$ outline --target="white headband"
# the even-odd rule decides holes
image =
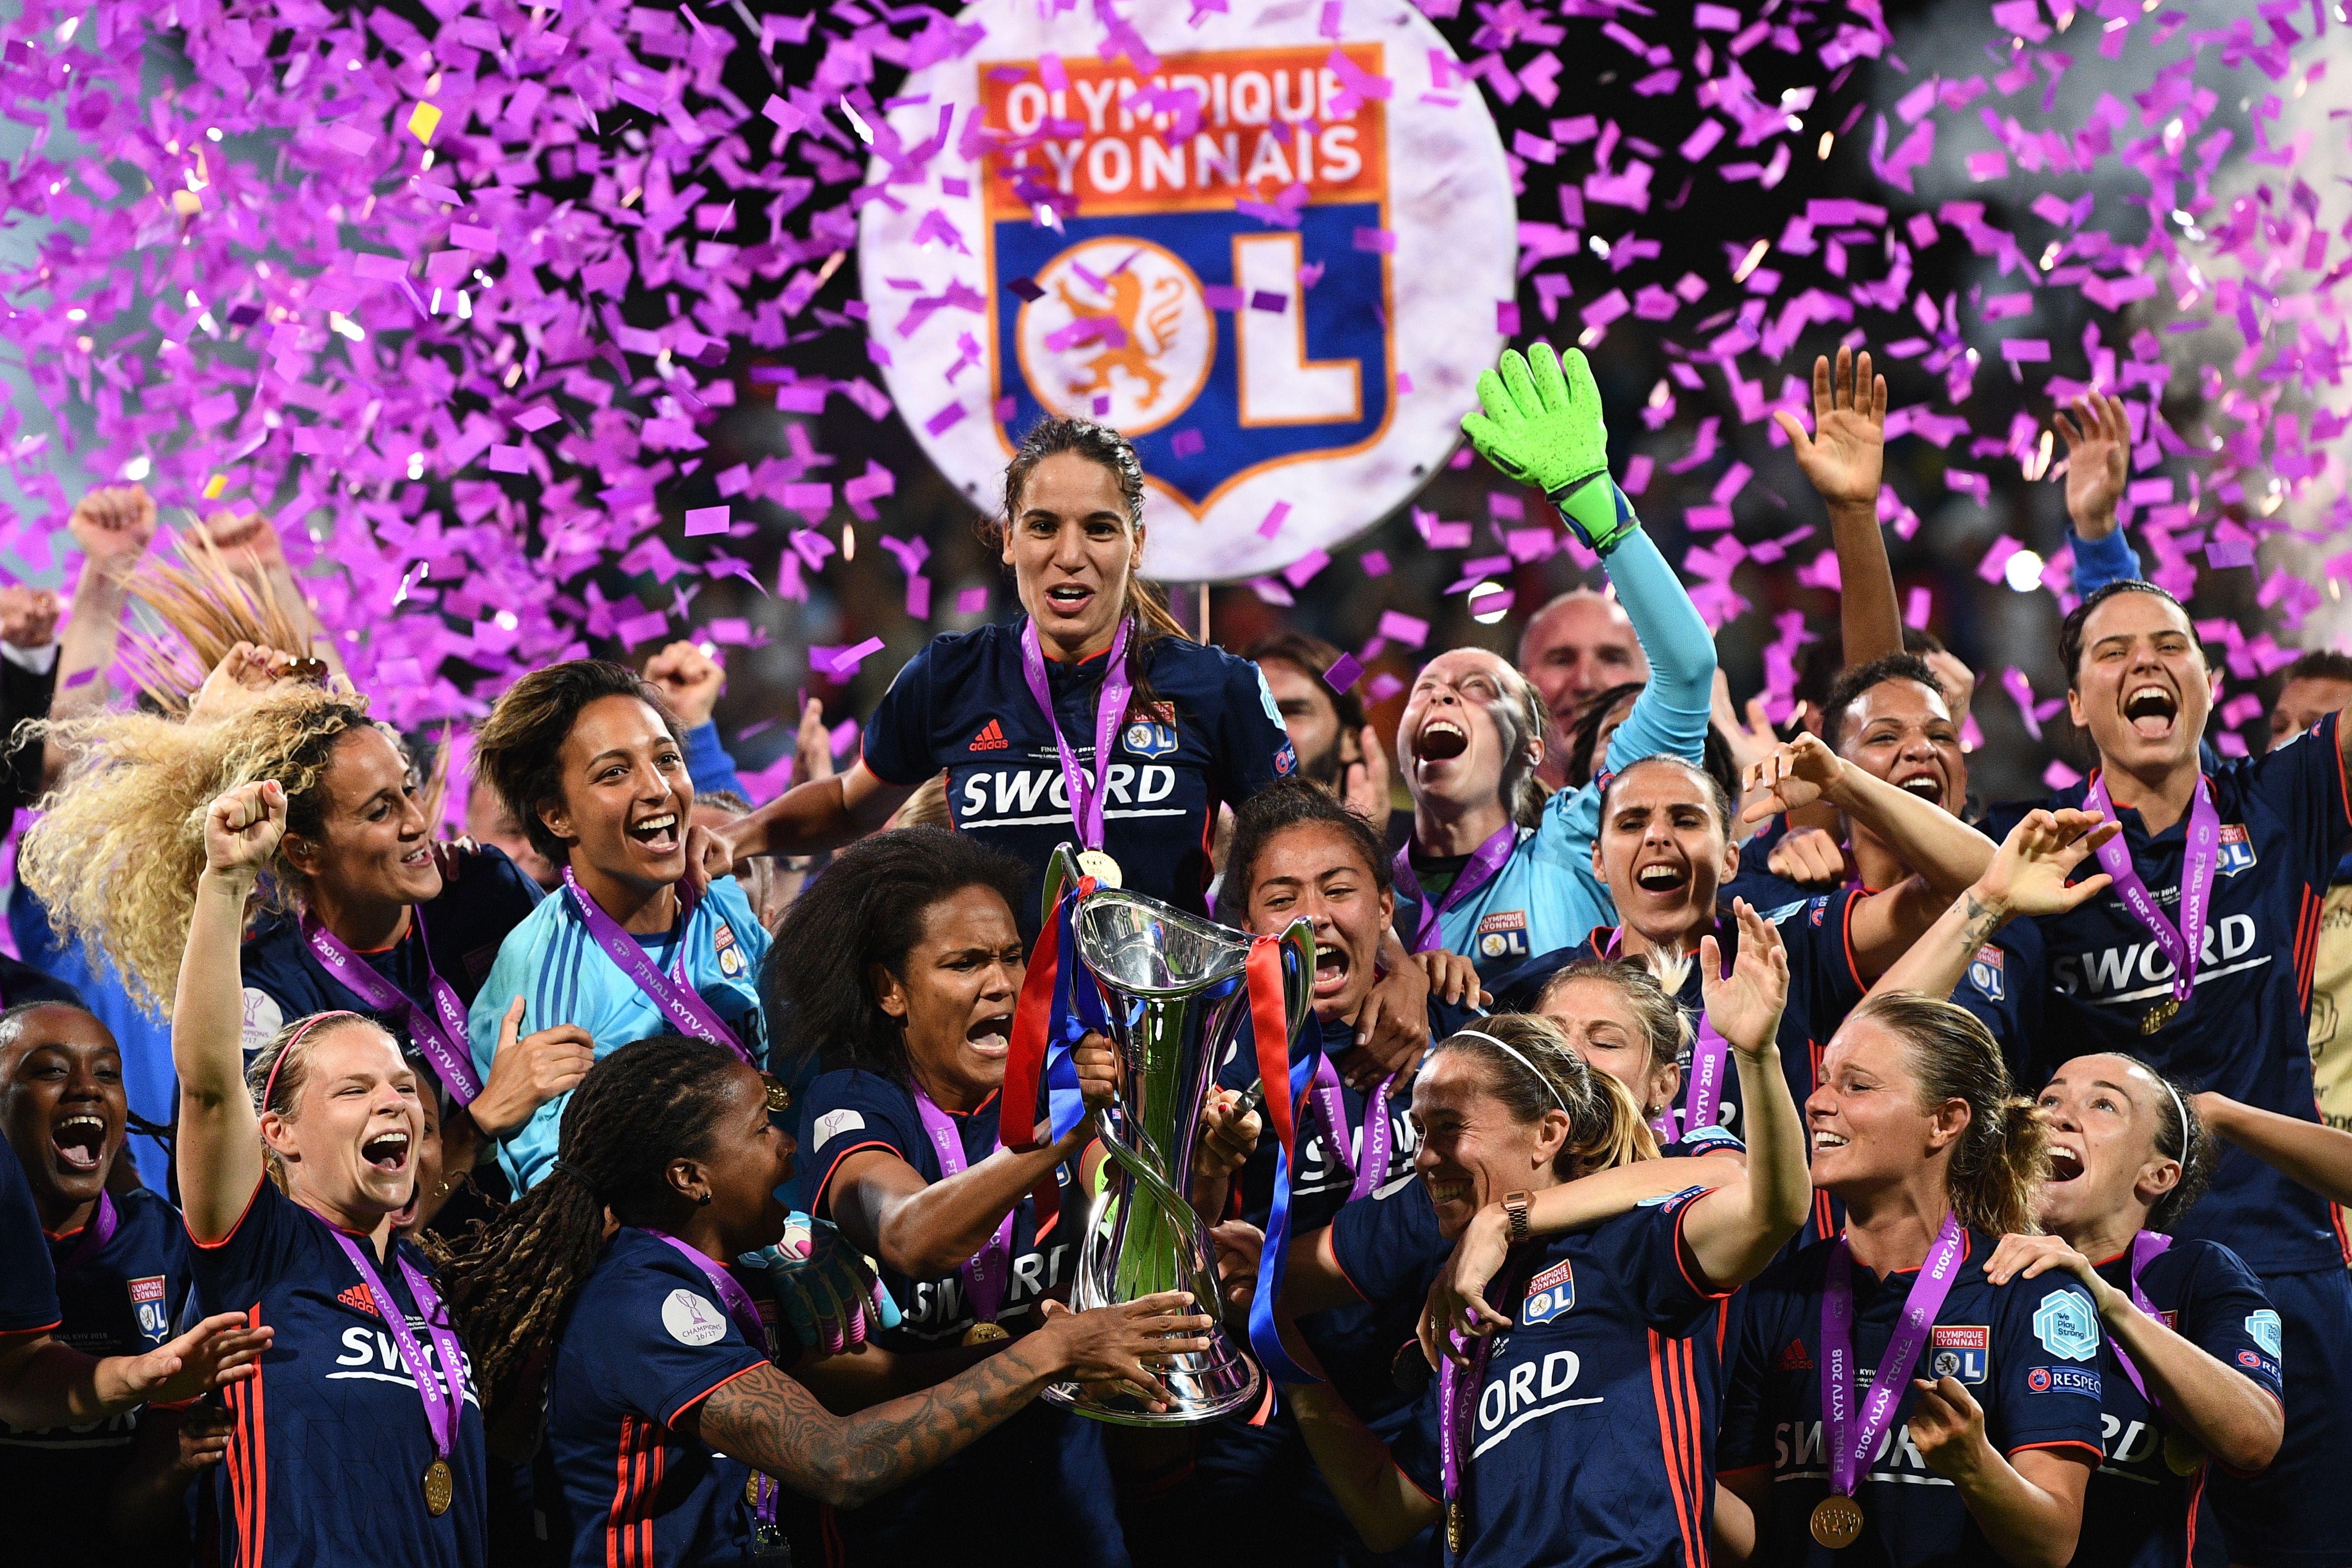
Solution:
[[[2194,1127],[2179,1090],[2163,1076],[2151,1073],[2173,1100],[2179,1121],[2183,1147],[2179,1158],[2185,1163],[2189,1151]]]
[[[1527,1057],[1506,1042],[1491,1035],[1474,1029],[1454,1030],[1454,1037],[1466,1036],[1479,1038],[1496,1047],[1522,1066],[1546,1088],[1564,1113],[1573,1117],[1559,1089]]]

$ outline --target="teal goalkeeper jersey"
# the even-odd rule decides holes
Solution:
[[[599,1059],[623,1045],[675,1030],[653,1001],[598,947],[569,895],[560,892],[542,900],[507,937],[468,1014],[473,1061],[488,1082],[505,1013],[516,994],[526,997],[523,1035],[570,1022],[588,1031]],[[757,982],[769,941],[735,879],[719,878],[696,906],[685,930],[636,939],[668,973],[683,943],[686,980],[737,1037],[756,1061],[764,1065],[767,1052]],[[500,1142],[499,1156],[518,1194],[534,1184],[555,1157],[566,1094],[548,1102],[517,1132]]]

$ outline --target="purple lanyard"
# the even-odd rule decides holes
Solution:
[[[1130,625],[1123,616],[1108,654],[1108,665],[1097,702],[1094,752],[1095,780],[1088,782],[1058,723],[1034,620],[1024,620],[1021,638],[1023,670],[1027,684],[1054,736],[1068,803],[1083,850],[1099,850],[1103,847],[1105,811],[1111,752],[1124,720],[1132,687],[1124,659]]]
[[[1443,1493],[1449,1514],[1461,1508],[1471,1447],[1472,1425],[1485,1373],[1498,1336],[1490,1335],[1478,1339],[1466,1372],[1449,1355],[1442,1358],[1439,1373],[1441,1415],[1440,1436]],[[1510,1284],[1493,1299],[1507,1300],[1517,1297],[1520,1270],[1506,1265]],[[1458,1555],[1461,1547],[1454,1546],[1453,1554]]]
[[[101,1190],[92,1219],[83,1229],[80,1239],[70,1255],[57,1266],[56,1273],[61,1277],[94,1260],[113,1237],[119,1227],[120,1216],[110,1193]]]
[[[1402,1068],[1383,1076],[1370,1096],[1360,1133],[1361,1148],[1350,1152],[1351,1131],[1345,1110],[1343,1092],[1336,1070],[1328,1057],[1319,1057],[1309,1089],[1335,1163],[1340,1169],[1352,1171],[1349,1203],[1368,1197],[1385,1179],[1392,1151],[1393,1134],[1390,1105]]]
[[[992,1322],[1005,1293],[1009,1272],[1009,1253],[1016,1205],[1004,1215],[988,1242],[958,1269],[976,1321]],[[968,1166],[958,1127],[919,1084],[913,1089],[919,1119],[935,1149],[944,1181],[962,1173]]]
[[[671,974],[665,975],[644,947],[586,893],[567,865],[563,873],[564,885],[592,937],[613,963],[630,977],[678,1032],[724,1046],[748,1063],[751,1059],[737,1037],[688,983],[686,975],[686,950],[698,900],[682,882],[676,888],[679,909],[679,942]]]
[[[1412,952],[1429,951],[1440,945],[1439,917],[1457,906],[1487,883],[1508,860],[1517,846],[1517,826],[1508,821],[1476,848],[1442,900],[1433,901],[1425,897],[1410,865],[1411,844],[1398,849],[1393,861],[1393,877],[1400,893],[1416,901],[1416,930]]]
[[[730,1318],[754,1352],[772,1359],[767,1327],[747,1289],[722,1266],[674,1236],[648,1227],[646,1233],[667,1244],[698,1267],[725,1303]],[[764,1524],[773,1525],[781,1487],[771,1476],[752,1467],[755,1516]]]
[[[454,1332],[439,1318],[440,1304],[428,1279],[398,1252],[396,1235],[391,1246],[432,1341],[440,1375],[427,1363],[404,1315],[387,1290],[363,1249],[344,1231],[320,1217],[360,1274],[415,1384],[438,1458],[446,1463],[451,1457],[464,1402],[464,1356]]]
[[[2120,833],[2095,850],[2100,868],[2111,876],[2116,891],[2132,916],[2149,931],[2177,970],[2171,990],[2176,1002],[2186,1002],[2193,991],[2211,890],[2218,864],[2218,815],[2208,783],[2200,776],[2190,810],[2179,892],[2178,926],[2165,917],[2137,870],[2126,837]],[[2085,806],[2114,821],[2117,817],[2103,776],[2095,778],[2085,796]]]
[[[2128,1281],[2130,1297],[2136,1308],[2151,1319],[2162,1321],[2162,1316],[2140,1285],[2140,1276],[2147,1264],[2168,1248],[2174,1239],[2169,1236],[2143,1229],[2137,1234],[2131,1247]],[[2152,1407],[2161,1412],[2161,1402],[2149,1394],[2141,1375],[2118,1339],[2110,1335],[2110,1342],[2118,1362],[2134,1387]]]
[[[379,973],[313,915],[305,914],[300,928],[314,957],[334,978],[374,1012],[405,1016],[409,1038],[425,1057],[458,1106],[470,1105],[482,1088],[463,1042],[467,1040],[467,1010],[454,990],[432,967],[421,905],[411,908],[416,939],[425,965],[427,990],[434,1006],[428,1011]]]
[[[1907,1385],[1935,1320],[1968,1254],[1968,1236],[1956,1215],[1948,1214],[1903,1308],[1902,1315],[1864,1401],[1859,1423],[1853,1417],[1857,1374],[1853,1341],[1852,1260],[1848,1239],[1841,1234],[1828,1260],[1822,1306],[1822,1402],[1828,1439],[1831,1492],[1852,1498],[1861,1473],[1874,1455]]]
[[[1724,1088],[1729,1047],[1706,1014],[1702,996],[1696,1029],[1693,1054],[1679,1130],[1675,1124],[1675,1113],[1670,1107],[1649,1125],[1661,1142],[1671,1142],[1696,1131],[1717,1125]],[[1622,926],[1613,929],[1602,957],[1617,960],[1622,937]]]

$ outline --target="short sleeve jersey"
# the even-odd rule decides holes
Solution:
[[[433,1006],[428,980],[437,974],[468,1007],[478,994],[504,941],[544,896],[496,847],[458,852],[459,870],[438,897],[420,906],[425,940],[418,942],[415,924],[393,947],[356,954],[370,968],[429,1012]],[[241,964],[244,980],[244,1047],[249,1058],[284,1023],[319,1012],[345,1009],[366,1013],[407,1047],[407,1016],[376,1011],[341,984],[312,952],[296,918],[280,914],[266,921],[242,946]]]
[[[113,1198],[118,1224],[101,1246],[89,1226],[48,1239],[62,1320],[55,1338],[91,1357],[142,1354],[164,1343],[184,1322],[193,1290],[193,1249],[177,1212],[163,1197],[142,1188]],[[88,1552],[92,1522],[107,1516],[109,1488],[127,1459],[145,1407],[141,1406],[93,1423],[21,1432],[0,1421],[0,1496],[44,1500],[44,1507],[15,1510],[9,1526],[11,1548],[32,1563],[66,1562]]]
[[[521,1028],[527,1034],[569,1022],[588,1031],[599,1059],[625,1044],[675,1031],[656,1005],[597,944],[568,893],[546,898],[508,935],[468,1012],[469,1041],[477,1070],[487,1082],[508,1005],[517,994],[527,999]],[[720,878],[697,903],[683,931],[638,939],[667,973],[682,950],[687,983],[734,1033],[756,1063],[766,1061],[764,1023],[757,986],[769,940],[733,878]],[[542,1105],[528,1123],[499,1144],[499,1158],[519,1194],[537,1183],[555,1158],[566,1093]]]
[[[1746,1288],[1716,1460],[1722,1473],[1769,1467],[1769,1515],[1759,1522],[1758,1561],[1816,1568],[1958,1568],[1998,1560],[1954,1487],[1929,1468],[1906,1432],[1917,1391],[1907,1387],[1854,1494],[1864,1517],[1859,1541],[1837,1553],[1819,1545],[1810,1533],[1809,1517],[1830,1489],[1822,1401],[1822,1297],[1832,1242],[1817,1242],[1779,1260]],[[2081,1287],[2054,1274],[1995,1288],[1983,1276],[1995,1239],[1971,1231],[1969,1255],[1937,1315],[1915,1376],[1956,1376],[1984,1410],[1988,1441],[2005,1457],[2031,1448],[2072,1449],[2091,1464],[2101,1457],[2101,1335],[2095,1310]],[[1879,1277],[1859,1264],[1853,1268],[1853,1342],[1860,1394],[1876,1373],[1917,1271]]]
[[[936,1553],[941,1542],[959,1539],[1017,1496],[1041,1518],[1062,1519],[1067,1531],[1058,1557],[1078,1568],[1102,1568],[1118,1539],[1104,1516],[1113,1483],[1103,1458],[1098,1424],[1039,1401],[1016,1413],[982,1441],[856,1511],[830,1513],[848,1563],[910,1563]],[[924,1131],[910,1089],[879,1074],[846,1068],[821,1075],[804,1099],[802,1146],[818,1173],[811,1212],[830,1218],[839,1162],[862,1149],[895,1153],[929,1184],[943,1180],[936,1150]],[[1013,1214],[1007,1289],[995,1315],[1017,1334],[1035,1323],[1034,1305],[1045,1295],[1066,1300],[1087,1197],[1066,1163],[1055,1173],[1060,1198],[1055,1212],[1039,1219],[1034,1195],[1024,1196]],[[879,1343],[898,1354],[953,1348],[976,1318],[961,1274],[915,1280],[885,1267],[880,1279],[902,1310],[902,1325],[879,1335]],[[969,1170],[995,1151],[999,1102],[992,1095],[969,1115],[951,1115]],[[1009,1561],[1035,1548],[1017,1532],[974,1539],[961,1555],[972,1563]]]
[[[1542,1239],[1514,1250],[1496,1310],[1510,1312],[1514,1326],[1496,1334],[1475,1396],[1463,1468],[1469,1539],[1456,1561],[1467,1568],[1705,1562],[1713,1497],[1712,1440],[1721,1377],[1709,1331],[1722,1297],[1697,1273],[1682,1238],[1682,1223],[1697,1188],[1610,1220],[1591,1232]],[[1412,1426],[1391,1450],[1404,1477],[1433,1500],[1443,1500],[1441,1379],[1432,1378]]]
[[[376,1297],[335,1240],[327,1222],[301,1208],[264,1178],[235,1228],[222,1241],[194,1245],[194,1270],[199,1298],[214,1311],[246,1311],[249,1321],[277,1330],[256,1378],[229,1385],[222,1394],[235,1425],[218,1487],[219,1560],[231,1568],[277,1568],[331,1560],[352,1542],[367,1542],[372,1564],[383,1568],[472,1568],[486,1563],[486,1450],[478,1398],[470,1366],[459,1369],[464,1405],[453,1447],[454,1503],[438,1517],[428,1511],[421,1479],[436,1454],[419,1393]],[[436,1378],[446,1378],[401,1268],[385,1258],[375,1268]],[[414,1267],[429,1272],[429,1264],[412,1241],[394,1244]]]
[[[0,1138],[0,1335],[39,1333],[58,1328],[62,1316],[49,1249],[37,1210],[17,1156],[5,1138]]]
[[[1132,703],[1117,734],[1108,771],[1104,847],[1119,863],[1125,886],[1203,916],[1217,811],[1297,771],[1298,760],[1257,666],[1213,648],[1171,637],[1158,641],[1148,676],[1157,704]],[[1053,849],[1077,838],[1054,735],[1023,675],[1020,621],[937,637],[902,668],[866,729],[862,760],[885,783],[909,787],[947,771],[947,801],[954,826],[1020,858],[1040,890]],[[1061,732],[1088,779],[1096,779],[1096,715],[1107,661],[1099,657],[1068,667],[1047,661],[1046,674]],[[1034,938],[1040,914],[1034,896],[1014,909],[1024,940]]]
[[[578,1568],[605,1568],[616,1563],[663,1568],[752,1563],[752,1518],[745,1495],[751,1467],[677,1430],[679,1420],[719,1388],[772,1360],[770,1345],[751,1343],[702,1269],[661,1237],[635,1227],[621,1228],[569,1307],[558,1335],[549,1382],[546,1441],[558,1485],[551,1536],[568,1542],[567,1560]],[[765,1282],[738,1270],[738,1279],[757,1295]]]
[[[2041,1084],[2060,1061],[2090,1051],[2126,1051],[2188,1084],[2303,1121],[2317,1121],[2307,1035],[2310,993],[2324,900],[2352,821],[2335,715],[2261,757],[2227,762],[2209,776],[2220,827],[2219,857],[2193,994],[2173,1016],[2144,1034],[2152,1009],[2170,997],[2174,968],[2152,936],[2110,891],[2065,914],[2038,918],[2042,1023],[2032,1042],[2027,1084]],[[2221,1151],[2208,1194],[2181,1218],[2179,1235],[2222,1241],[2263,1276],[2342,1267],[2347,1255],[2327,1201],[2234,1146]],[[2134,808],[2117,808],[2135,866],[2164,915],[2177,920],[2188,818],[2150,837]],[[2042,802],[1997,808],[1986,831],[1998,839],[2032,806],[2080,807],[2087,786],[2076,785]],[[2013,946],[2006,984],[2025,983]]]
[[[2101,1359],[2104,1462],[2088,1484],[2074,1568],[2187,1568],[2204,1477],[2192,1452],[2167,1447],[2170,1426],[2123,1370],[2110,1339]],[[2165,1323],[2224,1365],[2283,1401],[2281,1321],[2254,1276],[2229,1249],[2208,1240],[2179,1242],[2149,1261],[2138,1284]],[[2129,1293],[2128,1252],[2096,1265],[2106,1282]]]

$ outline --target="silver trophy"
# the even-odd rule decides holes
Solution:
[[[1253,937],[1126,889],[1097,887],[1074,910],[1075,955],[1085,966],[1076,983],[1097,987],[1124,1068],[1117,1102],[1097,1116],[1097,1133],[1109,1158],[1079,1245],[1069,1300],[1077,1310],[1099,1308],[1171,1289],[1190,1289],[1201,1310],[1221,1317],[1218,1269],[1208,1228],[1189,1203],[1194,1150],[1204,1096],[1249,1013],[1244,969]],[[1185,1354],[1160,1375],[1173,1399],[1163,1412],[1128,1396],[1102,1398],[1073,1383],[1050,1388],[1045,1396],[1097,1419],[1138,1426],[1185,1426],[1213,1420],[1255,1402],[1262,1387],[1262,1371],[1219,1323],[1207,1351]],[[1310,1011],[1315,948],[1310,924],[1302,919],[1281,937],[1286,1028],[1294,1035]],[[1045,915],[1053,921],[1062,892],[1081,876],[1068,845],[1055,850],[1045,879]]]

